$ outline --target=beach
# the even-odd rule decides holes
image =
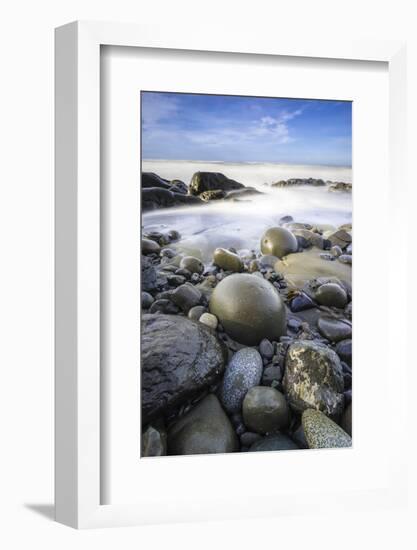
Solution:
[[[352,176],[350,168],[334,166],[151,160],[142,161],[142,353],[142,456],[159,456],[167,454],[200,454],[351,446],[352,233]]]

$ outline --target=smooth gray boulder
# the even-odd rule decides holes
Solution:
[[[209,306],[210,310],[218,319],[227,334],[236,341],[249,346],[258,344],[265,338],[274,341],[286,334],[286,317],[285,304],[273,285],[262,277],[258,277],[252,274],[232,274],[221,281],[214,290],[211,296]]]
[[[232,425],[222,408],[217,398],[214,394],[209,394],[190,411],[172,425],[168,431],[168,455],[186,455],[201,454],[224,453],[236,452],[238,449],[238,440]]]
[[[226,350],[209,328],[202,324],[177,315],[147,314],[142,316],[141,363],[142,377],[142,423],[145,424],[157,417],[163,415],[199,394],[220,378],[224,371],[225,365]]]
[[[290,418],[290,412],[285,398],[283,394],[272,387],[260,386],[256,386],[249,389],[243,401],[243,408],[242,406],[244,424],[251,431],[262,434],[272,433],[277,431],[284,430],[288,427]]]

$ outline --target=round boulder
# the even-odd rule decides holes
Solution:
[[[342,413],[344,402],[343,389],[344,391],[343,369],[339,358],[333,350],[320,343],[308,340],[300,340],[290,345],[286,357],[283,384],[289,403],[295,411],[301,412],[309,408],[318,409],[330,416]]]
[[[243,401],[243,419],[246,426],[252,431],[257,433],[264,434],[286,429],[289,423],[289,409],[284,395],[272,387],[260,386],[256,386],[249,389]]]
[[[344,308],[346,305],[348,300],[346,292],[341,286],[336,283],[325,283],[318,288],[315,294],[315,298],[317,302],[321,305],[329,306],[333,306],[339,308]]]
[[[298,247],[298,243],[296,238],[291,231],[283,227],[274,227],[267,230],[261,238],[261,250],[263,254],[275,256],[281,258],[289,254],[297,251]]]
[[[226,249],[222,248],[216,248],[213,255],[213,260],[214,264],[226,271],[240,272],[243,268],[243,263],[240,257],[236,254]]]
[[[317,410],[310,409],[303,411],[302,420],[302,424],[307,442],[309,448],[329,448],[352,447],[352,439],[343,429],[321,412]]]
[[[198,403],[196,407],[181,418],[170,427],[168,433],[168,455],[186,455],[220,453],[228,453],[238,451],[238,443],[236,434],[230,421],[221,406],[217,398],[214,394],[210,394]]]
[[[223,326],[225,331],[231,338],[240,343],[251,346],[259,344],[262,339],[267,338],[272,341],[277,340],[286,333],[286,317],[285,306],[279,294],[271,283],[262,278],[247,274],[233,274],[222,280],[213,291],[209,304],[210,312],[214,314]]]

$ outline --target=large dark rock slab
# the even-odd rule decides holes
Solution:
[[[192,398],[217,381],[224,371],[226,351],[223,345],[210,330],[202,324],[177,315],[145,314],[142,318],[141,356],[142,360],[142,420],[144,424],[157,417],[169,412],[173,409]]]
[[[142,189],[142,207],[143,211],[185,205],[189,205],[204,204],[204,202],[197,197],[187,195],[164,188],[158,187],[150,187]]]
[[[232,191],[232,190],[244,188],[244,185],[234,180],[228,178],[224,175],[220,173],[210,172],[196,172],[193,176],[189,188],[189,193],[192,195],[199,195],[206,191],[217,190]]]

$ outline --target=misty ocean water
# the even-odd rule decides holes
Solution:
[[[144,231],[162,231],[175,229],[181,233],[181,239],[175,246],[178,250],[198,256],[205,262],[209,261],[215,248],[232,246],[239,250],[258,250],[261,236],[266,229],[277,224],[283,216],[292,216],[296,222],[336,226],[352,222],[352,193],[329,191],[328,186],[318,187],[307,186],[280,188],[274,188],[266,185],[283,179],[296,178],[320,178],[326,181],[336,181],[351,182],[351,169],[343,167],[321,166],[301,166],[266,163],[228,163],[185,161],[152,161],[142,161],[142,171],[153,172],[166,179],[179,179],[188,184],[193,174],[198,171],[220,172],[230,178],[259,190],[263,194],[244,197],[238,201],[214,201],[204,205],[165,209],[142,213],[142,226]]]

